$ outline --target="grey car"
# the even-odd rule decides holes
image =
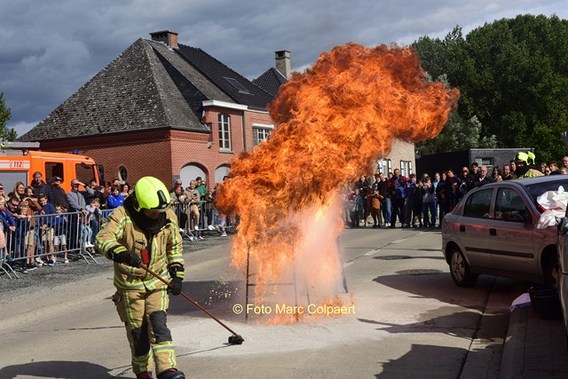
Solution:
[[[561,227],[559,229],[559,275],[560,275],[558,288],[564,324],[564,329],[567,336],[566,340],[568,349],[568,211],[566,217],[564,217],[561,223]]]
[[[537,223],[543,210],[537,202],[537,197],[547,191],[556,191],[561,185],[568,191],[568,175],[552,175],[539,177],[504,181],[492,183],[473,189],[464,196],[454,210],[445,216],[442,222],[442,234],[443,252],[450,269],[451,276],[456,285],[464,287],[474,285],[479,274],[486,274],[514,278],[553,287],[557,285],[558,273],[558,227],[552,227],[538,230]]]

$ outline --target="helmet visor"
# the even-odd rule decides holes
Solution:
[[[168,197],[166,195],[162,190],[158,190],[157,192],[158,202],[157,206],[150,208],[150,210],[155,211],[162,213],[166,211],[168,209],[170,201]]]

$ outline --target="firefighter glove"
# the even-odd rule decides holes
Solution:
[[[178,263],[173,263],[175,264],[170,265],[168,269],[170,277],[173,278],[179,277],[183,279],[184,275],[183,274],[185,270],[183,266],[182,265]]]
[[[171,285],[168,290],[172,295],[178,295],[182,292],[182,288],[183,284],[182,279],[178,277],[174,277],[170,282],[170,286]]]
[[[129,265],[133,267],[140,267],[141,265],[141,260],[140,256],[136,253],[132,251],[124,251],[113,256],[113,260],[118,263],[123,263]]]

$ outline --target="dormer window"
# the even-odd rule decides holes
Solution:
[[[224,79],[228,81],[234,88],[238,90],[239,93],[248,94],[248,95],[252,95],[247,88],[242,85],[239,81],[233,78],[228,77],[224,77]]]

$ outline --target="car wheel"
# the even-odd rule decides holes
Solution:
[[[451,276],[453,280],[456,285],[462,287],[466,287],[473,286],[477,279],[478,275],[471,274],[469,266],[461,251],[457,247],[453,249],[450,256],[450,260],[449,264]]]
[[[559,266],[556,256],[550,255],[544,260],[543,265],[544,284],[545,288],[553,288],[558,289],[560,278],[559,270]]]

